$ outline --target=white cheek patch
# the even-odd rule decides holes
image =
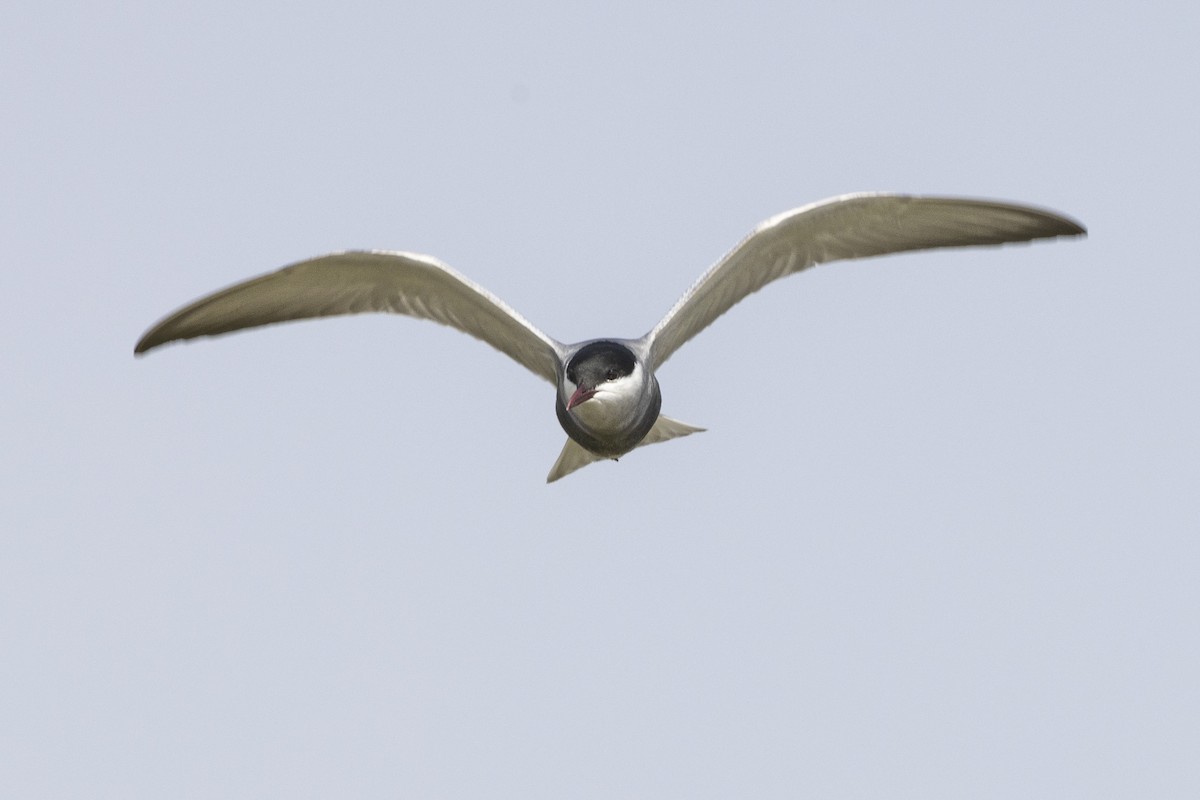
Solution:
[[[574,407],[572,411],[583,424],[595,430],[618,430],[628,425],[638,406],[641,394],[641,366],[637,365],[631,375],[603,383],[597,389],[592,398]],[[569,381],[565,381],[573,393],[575,387]]]

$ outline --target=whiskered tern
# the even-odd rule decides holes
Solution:
[[[568,439],[546,479],[550,483],[594,461],[618,458],[638,446],[656,443],[704,430],[660,414],[661,394],[655,373],[676,350],[745,297],[777,279],[821,263],[923,249],[996,245],[1087,233],[1080,224],[1064,216],[1029,206],[987,200],[866,193],[843,195],[780,214],[760,224],[725,257],[703,274],[655,327],[638,339],[602,338],[567,345],[546,335],[493,294],[434,258],[413,253],[384,251],[348,251],[306,260],[210,294],[169,315],[146,332],[134,349],[138,355],[165,343],[299,319],[367,312],[389,312],[436,321],[482,340],[557,387],[556,412]]]

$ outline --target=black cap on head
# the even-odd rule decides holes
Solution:
[[[567,364],[566,377],[577,386],[594,387],[604,382],[629,375],[633,372],[637,360],[629,348],[616,342],[608,341],[596,341],[583,346]]]

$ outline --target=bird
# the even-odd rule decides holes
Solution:
[[[697,280],[649,332],[637,339],[608,337],[567,344],[550,337],[485,288],[430,255],[384,250],[344,251],[301,261],[202,297],[158,321],[136,342],[136,356],[172,341],[211,336],[292,320],[369,312],[396,313],[448,325],[481,340],[556,387],[556,415],[568,438],[545,480],[553,482],[591,463],[619,458],[638,447],[663,442],[705,430],[660,414],[662,396],[656,373],[677,350],[740,301],[774,281],[819,264],[916,250],[997,245],[1087,235],[1082,224],[1062,214],[1024,204],[971,198],[868,192],[842,195],[796,208],[765,220]]]

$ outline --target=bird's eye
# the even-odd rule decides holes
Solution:
[[[620,377],[620,372],[615,368],[610,367],[607,372],[607,380],[611,381],[615,380]]]

